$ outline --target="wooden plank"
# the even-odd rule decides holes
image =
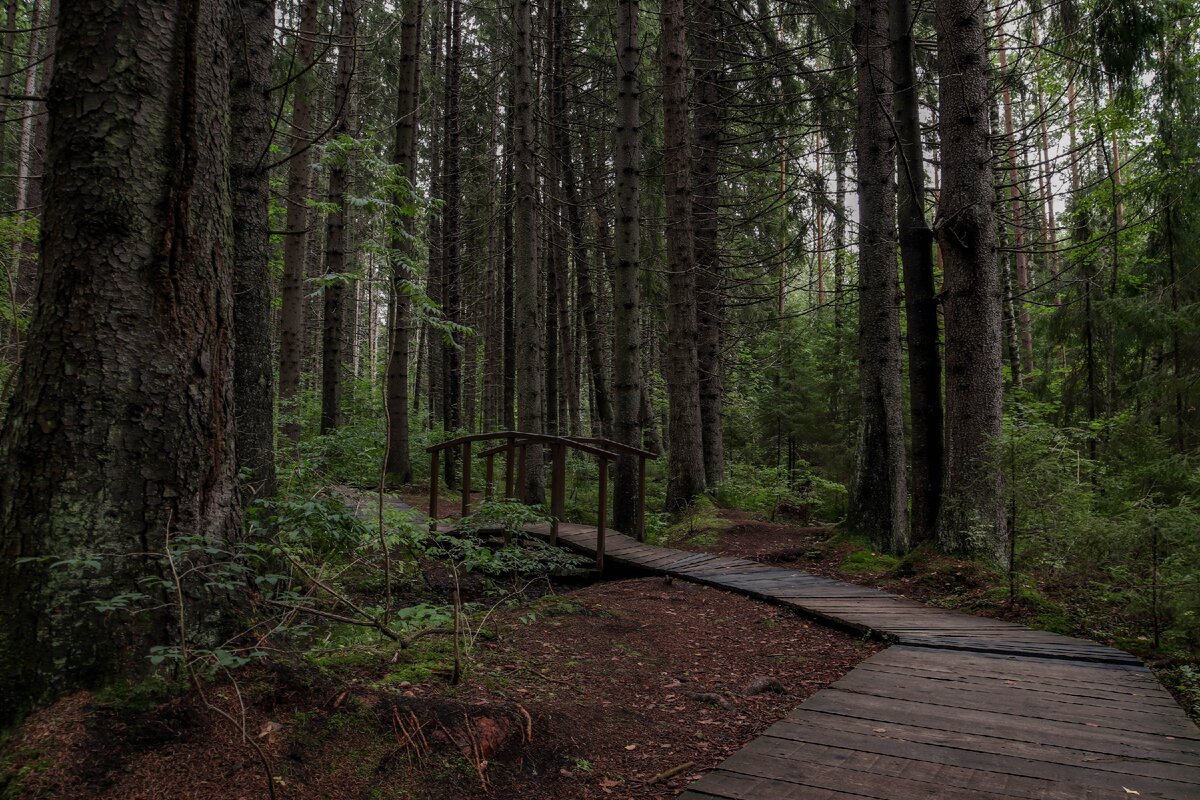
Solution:
[[[729,765],[743,753],[751,753],[760,758],[771,758],[816,765],[872,775],[887,784],[893,779],[905,779],[938,786],[951,786],[957,789],[997,793],[1002,796],[1022,800],[1075,800],[1081,798],[1112,797],[1111,788],[1084,785],[1077,781],[1062,783],[1048,779],[1009,774],[988,769],[959,766],[922,760],[916,758],[886,755],[830,746],[762,736],[720,766],[725,769],[736,769]],[[938,796],[937,790],[929,790],[929,796]]]

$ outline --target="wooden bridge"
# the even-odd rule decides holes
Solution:
[[[893,644],[814,696],[688,788],[684,800],[915,800],[927,798],[1045,798],[1137,798],[1200,799],[1200,732],[1149,670],[1134,656],[1098,643],[925,605],[886,592],[748,560],[652,546],[604,529],[603,507],[598,527],[560,522],[567,446],[600,458],[603,487],[606,462],[617,456],[612,443],[510,433],[465,439],[505,438],[505,446],[484,451],[491,485],[492,458],[503,449],[508,455],[506,493],[513,496],[513,452],[526,442],[553,440],[552,524],[529,527],[531,534],[626,569],[669,576],[738,593],[783,606],[836,627],[875,636]],[[464,487],[469,487],[469,441],[464,448]],[[431,488],[431,511],[436,512],[437,486]],[[463,438],[434,447],[465,446]],[[644,455],[640,521],[644,517]]]

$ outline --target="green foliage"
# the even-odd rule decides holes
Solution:
[[[893,571],[900,563],[900,558],[893,555],[879,553],[866,548],[855,550],[846,555],[841,567],[844,571],[857,574],[876,575],[882,575]]]

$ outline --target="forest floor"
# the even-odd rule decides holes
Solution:
[[[208,699],[239,717],[239,701],[245,705],[245,736],[260,746],[271,766],[278,798],[402,798],[437,800],[464,798],[667,798],[756,736],[766,727],[879,649],[880,645],[822,627],[783,609],[701,586],[655,578],[608,581],[557,593],[493,612],[466,654],[463,681],[450,687],[451,644],[433,636],[403,650],[379,643],[297,659],[276,659],[237,670],[237,684],[218,680],[207,689]],[[195,691],[164,696],[142,693],[77,694],[34,714],[0,752],[0,797],[104,800],[171,797],[201,800],[266,797],[263,764],[231,723],[210,712]]]

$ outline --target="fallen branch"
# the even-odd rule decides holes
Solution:
[[[696,762],[692,761],[688,761],[668,770],[661,772],[653,777],[648,781],[647,785],[651,785],[667,781],[671,778],[676,776],[687,770],[696,766]]]

